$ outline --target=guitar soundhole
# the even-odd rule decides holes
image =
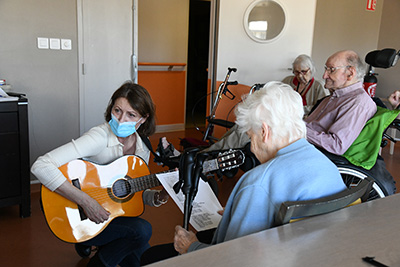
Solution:
[[[121,199],[125,198],[131,194],[132,190],[131,186],[127,180],[123,179],[119,179],[113,184],[112,191],[114,196]]]

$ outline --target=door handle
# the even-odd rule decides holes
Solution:
[[[132,57],[131,63],[132,63],[131,72],[131,76],[132,82],[133,80],[136,84],[137,83],[137,79],[138,65],[137,58],[135,54],[133,54]]]

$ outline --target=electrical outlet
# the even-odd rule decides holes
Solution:
[[[71,39],[61,39],[61,49],[64,50],[72,50],[72,43]]]
[[[60,48],[60,39],[56,38],[50,38],[50,49],[57,50],[61,49]]]
[[[49,39],[47,38],[42,37],[38,37],[37,40],[37,44],[39,49],[49,49]]]

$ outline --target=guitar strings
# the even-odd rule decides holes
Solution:
[[[127,197],[133,193],[139,192],[149,188],[155,187],[161,185],[157,178],[155,174],[148,175],[134,178],[129,178],[123,183],[117,183],[119,179],[112,184],[111,187],[95,187],[83,188],[83,191],[96,200],[100,202],[108,200],[110,197],[109,195],[104,193],[104,190],[111,190],[114,196],[119,197],[122,199]]]

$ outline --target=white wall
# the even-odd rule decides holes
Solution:
[[[15,92],[25,93],[28,98],[30,153],[31,163],[40,155],[78,136],[79,132],[78,68],[77,41],[76,1],[64,0],[37,0],[33,1],[19,0],[0,0],[0,78],[5,79],[12,85]],[[37,48],[37,37],[58,38],[72,39],[72,50],[41,50]]]
[[[312,58],[314,59],[317,69],[316,77],[322,79],[325,63],[328,57],[337,51],[350,49],[356,51],[363,60],[367,52],[377,49],[379,32],[382,14],[383,1],[378,0],[375,11],[366,11],[367,0],[318,0],[317,3],[313,43]]]
[[[276,40],[270,43],[258,43],[249,38],[244,29],[243,21],[244,13],[253,0],[221,0],[220,13],[219,38],[217,68],[217,80],[223,80],[226,74],[228,67],[235,67],[239,70],[231,76],[231,80],[237,80],[240,84],[245,84],[250,86],[256,83],[261,83],[273,80],[281,80],[292,72],[288,70],[291,66],[292,61],[300,54],[311,54],[312,46],[316,0],[305,0],[301,1],[295,0],[277,0],[283,7],[287,15],[287,25],[282,35]]]
[[[29,101],[30,162],[36,161],[37,157],[79,136],[79,103],[77,21],[77,1],[65,0],[37,0],[33,1],[21,0],[0,0],[0,7],[0,79],[5,79],[12,84],[15,91],[27,94]],[[143,27],[139,29],[143,42],[139,44],[139,60],[143,61],[164,62],[186,62],[189,0],[146,0],[139,1],[139,5],[145,13],[139,15]],[[68,51],[42,50],[37,49],[36,37],[63,38],[72,40],[72,50]]]
[[[400,18],[400,1],[396,0],[385,0],[385,4],[383,10],[382,19],[379,36],[378,49],[389,48],[393,48],[400,51],[400,36],[399,32]],[[397,63],[397,65],[391,68],[387,69],[378,69],[374,70],[380,75],[377,76],[378,80],[376,95],[380,97],[387,97],[392,91],[396,90],[400,90],[400,80],[399,76],[400,70],[400,63]]]

